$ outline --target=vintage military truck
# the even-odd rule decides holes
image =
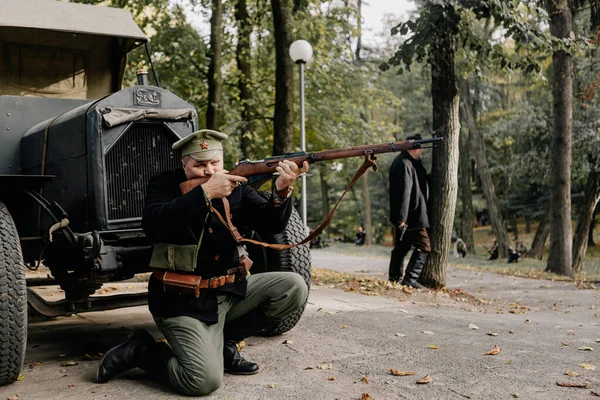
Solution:
[[[145,70],[138,73],[138,86],[121,89],[128,52],[139,46],[147,46],[148,39],[135,23],[127,10],[45,0],[3,0],[0,15],[0,385],[11,383],[18,377],[24,361],[27,336],[28,312],[53,317],[146,304],[148,293],[93,296],[105,283],[129,279],[138,273],[148,272],[151,245],[140,228],[146,184],[151,176],[161,171],[180,167],[180,156],[170,148],[172,143],[199,128],[195,108],[167,90],[148,84]],[[282,252],[250,249],[255,262],[254,272],[285,269],[301,273],[308,285],[310,277],[310,253],[306,245]],[[246,230],[248,236],[277,243],[297,242],[305,232],[296,211],[285,231],[273,238]],[[59,285],[64,292],[64,299],[49,303],[31,288],[39,285]],[[278,334],[291,329],[300,318],[300,311],[266,334]],[[46,278],[26,278],[26,268],[34,270],[42,265],[50,269]]]

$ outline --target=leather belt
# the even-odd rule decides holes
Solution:
[[[163,285],[165,292],[172,292],[185,295],[194,295],[197,299],[200,295],[200,289],[214,289],[245,279],[245,276],[241,275],[231,274],[203,279],[200,275],[184,274],[171,271],[155,270],[152,275],[163,283]]]

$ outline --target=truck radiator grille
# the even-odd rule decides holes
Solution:
[[[177,138],[161,124],[138,123],[131,126],[109,150],[105,157],[105,162],[107,185],[107,202],[108,220],[112,222],[122,220],[136,219],[141,218],[143,210],[147,184],[150,178],[160,172],[175,169],[181,166],[180,154],[170,148]]]

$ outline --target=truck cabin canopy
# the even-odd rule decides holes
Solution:
[[[50,0],[1,0],[0,5],[0,95],[29,96],[80,99],[96,99],[121,89],[127,53],[148,40],[127,10]]]

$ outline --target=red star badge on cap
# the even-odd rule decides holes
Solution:
[[[209,145],[203,140],[204,141],[200,143],[199,146],[204,150],[208,149],[209,147]]]

